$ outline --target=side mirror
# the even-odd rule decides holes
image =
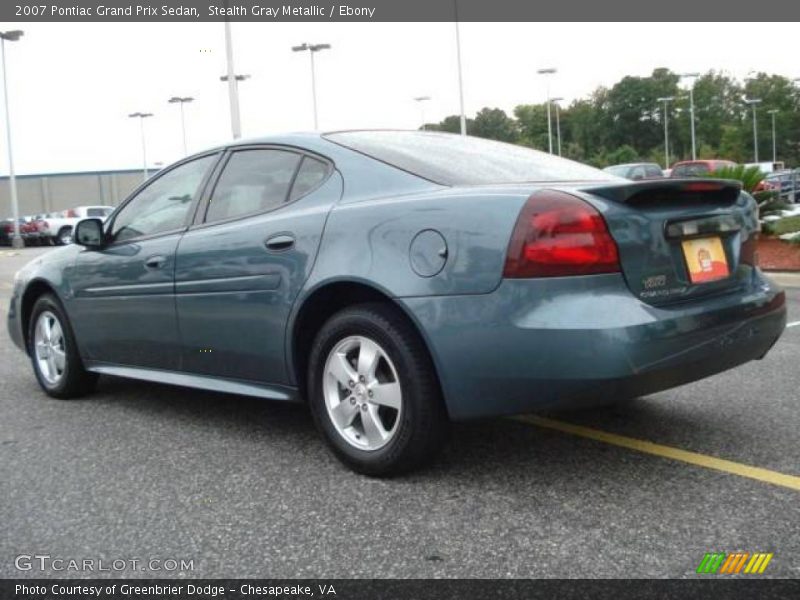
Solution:
[[[78,222],[75,228],[75,233],[73,237],[74,243],[93,249],[100,248],[103,244],[104,237],[103,222],[97,218],[88,218]]]

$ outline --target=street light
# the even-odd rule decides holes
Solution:
[[[669,149],[668,126],[668,103],[674,100],[673,95],[668,97],[661,97],[657,99],[657,102],[663,102],[664,106],[663,110],[664,122],[665,155],[665,170],[669,168]]]
[[[756,110],[757,105],[763,101],[759,98],[745,98],[744,102],[752,106],[753,124],[754,154],[754,162],[759,163],[758,148],[757,121]]]
[[[238,81],[244,80],[235,74],[233,48],[231,28],[229,19],[226,18],[224,24],[225,41],[226,51],[226,76],[219,78],[228,83],[228,89],[232,135],[233,139],[237,139],[241,137],[241,122],[238,89]],[[225,0],[224,5],[227,10],[228,7],[228,0]]]
[[[549,153],[553,154],[553,148],[552,131],[550,99],[550,84],[548,76],[546,87],[546,104],[548,127],[548,141]],[[550,76],[558,72],[556,68],[544,68],[537,70],[537,74]]]
[[[460,133],[463,137],[467,134],[466,119],[464,101],[463,81],[460,36],[460,30],[458,12],[458,0],[453,0],[454,8],[454,20],[456,44],[457,67],[460,105]]]
[[[143,159],[143,178],[146,182],[148,178],[147,157],[146,152],[146,145],[144,125],[144,119],[154,116],[152,113],[135,112],[128,115],[131,118],[138,118],[140,123],[140,127]]]
[[[778,109],[773,109],[766,111],[771,115],[772,123],[772,162],[775,163],[777,162],[776,142],[776,114],[779,112]]]
[[[241,119],[239,105],[239,95],[238,86],[239,82],[245,81],[250,78],[250,74],[237,74],[230,77],[227,75],[220,76],[219,81],[228,83],[231,112],[231,116],[232,134],[234,139],[239,139],[241,136]],[[230,89],[233,89],[233,95],[230,94]]]
[[[178,103],[180,107],[181,122],[182,132],[183,150],[184,156],[187,155],[187,148],[186,131],[184,109],[184,104],[190,103],[195,99],[192,97],[182,97],[174,96],[168,100],[168,103]]]
[[[423,132],[426,128],[425,116],[424,105],[425,102],[430,101],[431,97],[429,96],[419,96],[412,99],[419,104],[420,110],[420,115],[422,127]]]
[[[691,85],[689,88],[690,110],[690,121],[692,156],[692,160],[696,160],[696,148],[695,125],[695,112],[693,94],[694,85],[696,78],[700,76],[700,73],[694,72],[690,73],[685,73],[680,75],[681,78],[691,78]]]
[[[12,152],[12,139],[7,80],[7,73],[5,59],[5,41],[12,42],[17,41],[23,36],[24,32],[20,30],[10,30],[12,31],[0,32],[0,53],[2,57],[3,81],[8,153],[10,194],[12,207],[13,225],[13,231],[11,243],[13,248],[20,248],[25,245],[20,235],[19,226],[19,212],[17,192]]]
[[[313,114],[314,120],[314,130],[318,129],[317,99],[316,94],[315,67],[314,54],[322,50],[331,48],[330,44],[312,44],[304,43],[301,45],[292,47],[292,51],[295,52],[309,51],[310,56],[312,87]]]
[[[558,156],[562,156],[561,145],[560,120],[560,109],[559,102],[564,100],[560,97],[550,99],[550,101],[555,105],[556,124],[557,150]]]

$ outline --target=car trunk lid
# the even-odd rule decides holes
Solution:
[[[734,181],[706,179],[671,180],[579,185],[572,192],[591,204],[601,213],[618,247],[620,267],[631,291],[648,304],[662,305],[729,291],[744,286],[752,274],[752,266],[755,262],[755,244],[759,226],[755,201]]]

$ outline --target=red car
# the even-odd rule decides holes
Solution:
[[[704,160],[682,161],[675,164],[671,170],[670,177],[675,178],[700,177],[704,177],[713,172],[722,168],[738,166],[736,162],[720,159],[712,159],[708,160]],[[768,191],[780,191],[780,184],[763,180],[754,189],[755,192]]]

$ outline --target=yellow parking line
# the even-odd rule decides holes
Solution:
[[[788,488],[800,492],[800,477],[760,468],[710,456],[611,433],[534,415],[525,415],[514,418],[519,421],[577,436],[661,457],[684,462],[703,467]]]

